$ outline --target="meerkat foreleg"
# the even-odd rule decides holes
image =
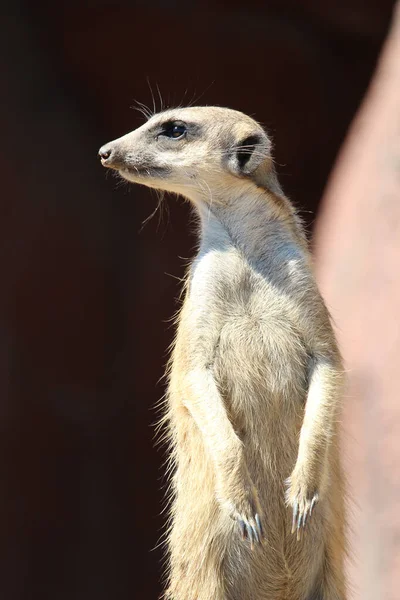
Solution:
[[[327,449],[333,434],[338,402],[342,391],[342,373],[334,360],[320,357],[313,359],[310,381],[303,422],[300,434],[298,457],[293,471],[288,481],[287,502],[293,509],[293,515],[292,534],[296,531],[298,540],[301,535],[301,528],[305,527],[307,520],[311,515],[314,507],[322,496],[327,483]]]
[[[216,496],[221,506],[238,524],[243,536],[250,540],[251,546],[262,541],[262,519],[258,496],[245,462],[243,444],[237,435],[229,418],[222,398],[210,367],[194,369],[186,376],[190,392],[184,403],[194,419],[203,436],[215,466]]]

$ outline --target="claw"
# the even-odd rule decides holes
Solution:
[[[247,521],[246,523],[246,528],[248,537],[250,541],[251,548],[253,551],[254,547],[254,539],[255,541],[253,530],[251,526]]]
[[[298,542],[301,538],[301,526],[302,516],[300,512],[298,519],[297,526],[297,540]]]
[[[315,496],[314,496],[311,503],[310,510],[310,517],[312,516],[312,512],[317,500]]]
[[[263,530],[259,515],[257,513],[255,516],[255,519],[259,535],[259,536],[261,540],[263,536]]]
[[[291,532],[292,534],[295,532],[296,528],[296,523],[298,511],[298,506],[297,502],[295,502],[293,508],[293,513],[292,528]]]
[[[304,530],[307,521],[308,513],[307,508],[306,507],[302,520],[302,526]]]
[[[255,540],[259,545],[260,541],[260,538],[255,524],[251,523],[251,525],[250,525],[253,536]]]

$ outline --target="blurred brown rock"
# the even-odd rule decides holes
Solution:
[[[355,562],[349,565],[351,583],[354,587],[354,598],[395,600],[399,599],[400,555],[400,373],[400,75],[400,4],[376,72],[365,100],[352,126],[346,143],[340,155],[325,196],[316,232],[316,249],[319,280],[336,324],[338,335],[348,371],[349,386],[345,402],[345,449],[349,486],[353,498],[350,504],[351,540]]]

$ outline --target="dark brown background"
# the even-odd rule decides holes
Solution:
[[[2,178],[0,226],[0,594],[3,599],[105,599],[155,598],[159,595],[162,551],[156,547],[164,519],[160,514],[163,452],[154,448],[152,423],[157,418],[152,408],[165,390],[159,382],[173,330],[167,320],[174,313],[184,258],[192,255],[195,241],[188,222],[188,206],[168,197],[169,213],[158,227],[158,215],[141,231],[141,222],[153,211],[157,199],[147,190],[121,186],[100,167],[95,154],[102,144],[142,124],[142,116],[129,108],[136,99],[152,105],[149,81],[159,106],[157,84],[166,104],[179,104],[201,95],[200,103],[224,105],[245,111],[266,125],[275,140],[275,154],[284,189],[299,206],[311,227],[333,161],[366,88],[389,23],[393,2],[386,0],[320,0],[229,2],[80,2],[14,2],[0,22],[0,56],[3,109],[0,114]]]

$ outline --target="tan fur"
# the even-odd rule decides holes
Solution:
[[[100,149],[103,163],[133,182],[182,194],[192,202],[200,219],[200,246],[188,272],[184,303],[178,319],[178,331],[171,359],[166,415],[173,470],[171,524],[168,536],[169,570],[166,597],[172,600],[344,600],[346,596],[343,569],[345,547],[343,485],[339,456],[337,426],[344,372],[327,311],[316,286],[302,226],[292,206],[280,189],[272,164],[270,141],[261,127],[249,117],[230,109],[198,107],[170,110],[153,116],[144,126]],[[171,123],[182,122],[187,132],[177,140],[169,136]],[[292,533],[292,510],[295,518]]]

